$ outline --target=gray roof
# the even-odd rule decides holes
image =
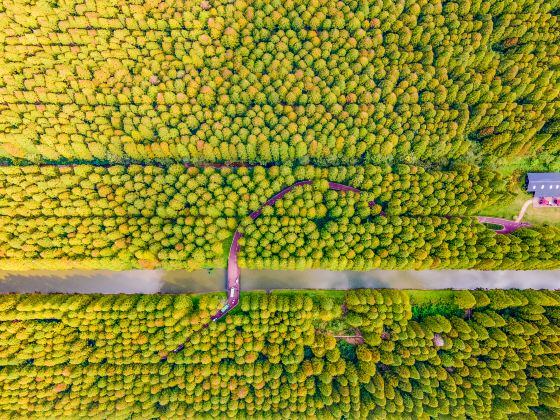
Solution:
[[[528,177],[527,192],[535,192],[535,197],[560,197],[560,172],[547,172],[545,173],[528,173]]]

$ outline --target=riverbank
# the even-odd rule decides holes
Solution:
[[[376,270],[363,272],[349,271],[305,270],[255,270],[241,269],[241,291],[295,289],[328,289],[343,290],[361,288],[429,289],[474,289],[479,288],[560,289],[560,270],[546,271],[513,271],[437,270],[414,271]],[[190,271],[141,270],[116,271],[104,270],[32,271],[18,272],[0,271],[0,293],[96,293],[111,294],[115,293],[142,294],[167,293],[174,294],[193,293],[223,292],[225,288],[225,270],[221,269]]]

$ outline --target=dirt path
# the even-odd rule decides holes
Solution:
[[[334,336],[335,339],[341,339],[352,345],[359,345],[364,343],[365,342],[364,338],[360,335],[356,335],[358,336]]]

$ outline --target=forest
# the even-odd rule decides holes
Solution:
[[[554,171],[560,158],[560,0],[1,0],[0,5],[0,270],[137,269],[198,270],[227,266],[231,246],[236,267],[257,269],[404,270],[441,269],[514,270],[560,269],[560,228],[536,223],[503,234],[478,218],[486,209],[504,206],[518,198],[526,171]],[[239,292],[238,282],[228,295],[157,295],[0,294],[0,419],[34,418],[151,419],[205,418],[342,419],[467,419],[534,420],[560,418],[560,292],[532,290],[388,290]]]
[[[158,418],[196,417],[339,418],[392,418],[427,419],[441,417],[484,419],[550,419],[560,417],[560,292],[530,290],[414,291],[368,289],[350,291],[242,293],[240,305],[224,319],[203,329],[203,325],[219,303],[220,295],[0,295],[0,416],[4,418],[25,417]],[[182,342],[184,349],[173,352]]]
[[[308,0],[202,1],[180,0],[89,1],[5,0],[0,7],[0,156],[7,162],[91,162],[118,163],[147,162],[235,162],[336,165],[393,160],[404,163],[433,162],[440,165],[460,158],[471,162],[508,160],[542,151],[557,154],[560,149],[558,53],[560,46],[558,0],[401,0],[366,1]]]
[[[546,0],[404,0],[400,1],[274,0],[169,0],[95,1],[5,0],[0,6],[0,269],[131,268],[197,269],[224,266],[235,229],[243,234],[239,257],[240,265],[253,268],[404,269],[447,268],[507,269],[560,268],[558,229],[538,226],[508,235],[496,235],[474,219],[486,208],[510,202],[519,191],[523,167],[512,174],[502,168],[542,156],[554,162],[559,156],[559,2]],[[296,189],[251,224],[248,216],[285,187],[308,179],[313,185]],[[350,185],[361,193],[325,191],[328,181]]]

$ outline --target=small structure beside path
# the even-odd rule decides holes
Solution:
[[[542,207],[555,207],[560,208],[560,172],[545,172],[541,173],[528,173],[527,191],[530,193],[534,193],[533,203],[533,207],[537,208]]]

